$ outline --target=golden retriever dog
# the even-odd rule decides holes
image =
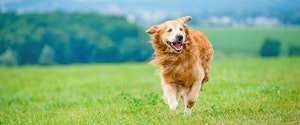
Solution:
[[[151,35],[151,44],[155,51],[154,54],[154,59],[149,63],[161,67],[161,83],[164,93],[164,97],[166,102],[169,106],[170,110],[176,110],[178,105],[178,98],[180,97],[184,104],[184,113],[187,115],[191,115],[191,109],[196,104],[197,99],[201,89],[202,91],[203,84],[209,80],[210,64],[214,52],[212,46],[206,36],[202,33],[198,31],[190,29],[185,23],[191,20],[191,16],[188,16],[169,21],[168,21],[159,25],[153,26],[145,32]]]

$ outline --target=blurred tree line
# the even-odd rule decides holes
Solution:
[[[151,55],[153,50],[151,48],[150,44],[146,42],[148,37],[140,27],[135,24],[128,22],[125,18],[116,16],[105,16],[94,13],[73,13],[51,12],[53,13],[33,14],[26,14],[18,15],[14,13],[0,13],[0,62],[10,62],[9,65],[39,64],[43,65],[60,64],[80,63],[103,62],[109,62],[146,61]]]
[[[259,53],[261,57],[276,57],[280,56],[281,48],[281,41],[280,41],[276,39],[266,38],[268,39],[265,39]],[[300,56],[300,47],[299,45],[291,44],[290,44],[288,48],[288,56]]]

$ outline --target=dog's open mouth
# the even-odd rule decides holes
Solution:
[[[187,42],[173,42],[167,41],[168,44],[175,52],[180,53],[181,52],[183,47],[186,43]]]

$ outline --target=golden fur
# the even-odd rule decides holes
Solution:
[[[213,50],[212,46],[206,36],[202,33],[195,30],[189,29],[185,22],[190,21],[191,17],[187,16],[174,20],[168,21],[162,24],[155,26],[153,26],[145,32],[151,35],[151,44],[155,51],[154,58],[150,63],[161,67],[161,71],[162,85],[166,101],[169,105],[171,110],[175,110],[178,104],[177,101],[178,97],[181,97],[184,103],[185,107],[185,113],[190,115],[191,110],[197,99],[199,92],[202,88],[202,84],[203,84],[209,80],[210,64],[213,54]]]

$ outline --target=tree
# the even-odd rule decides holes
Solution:
[[[122,61],[127,61],[129,60],[127,59],[132,59],[128,61],[142,61],[149,59],[149,55],[150,55],[154,52],[150,51],[153,49],[147,44],[150,44],[146,42],[142,42],[142,39],[132,38],[128,38],[124,40],[123,43],[121,43],[118,49],[119,51],[120,57],[118,58]]]
[[[55,53],[52,47],[48,45],[45,45],[42,50],[41,54],[39,58],[39,64],[42,65],[52,65],[56,64],[55,59],[54,61],[55,57]]]
[[[289,46],[288,55],[291,56],[300,56],[300,46],[295,45],[291,45]]]
[[[280,41],[272,39],[266,39],[264,42],[260,51],[260,55],[263,57],[275,57],[279,56],[280,52]]]
[[[8,49],[1,55],[0,56],[0,66],[17,66],[18,64],[17,58],[15,52],[11,49],[10,48]]]

